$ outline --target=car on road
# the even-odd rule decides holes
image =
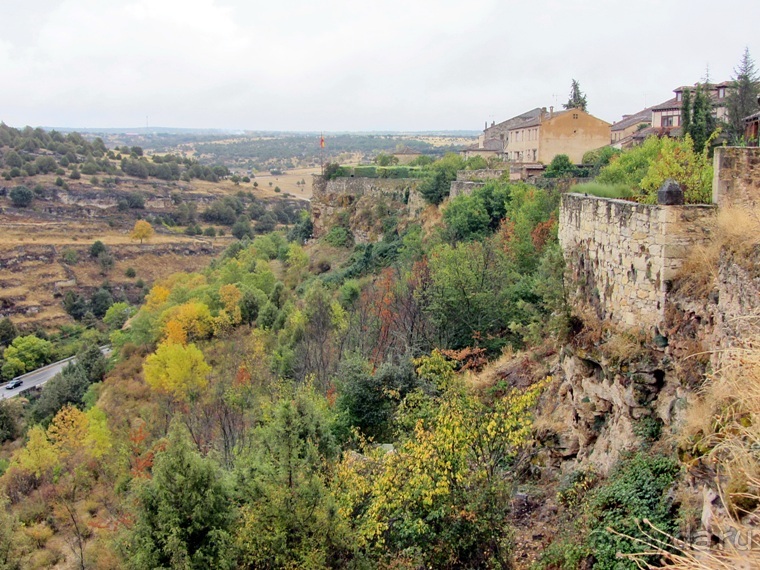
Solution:
[[[19,379],[8,383],[5,388],[7,390],[11,390],[16,388],[22,385],[23,381]]]

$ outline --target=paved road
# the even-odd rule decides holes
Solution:
[[[62,371],[65,366],[71,362],[75,362],[75,357],[69,357],[69,358],[53,363],[18,377],[13,380],[20,379],[24,382],[22,385],[12,390],[6,390],[4,385],[0,387],[0,400],[14,397],[34,387],[43,385],[57,374]],[[110,347],[105,346],[100,349],[107,356],[111,351]]]

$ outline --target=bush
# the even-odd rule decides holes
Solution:
[[[10,190],[11,201],[13,206],[19,208],[25,208],[32,204],[34,196],[33,192],[25,186],[17,186]]]
[[[354,240],[353,236],[349,230],[342,226],[333,226],[324,237],[323,240],[330,245],[337,247],[343,247],[348,248],[353,246]]]
[[[67,248],[62,251],[62,258],[65,264],[73,266],[77,264],[79,260],[78,254],[75,249]]]
[[[125,270],[125,276],[129,278],[134,278],[136,275],[136,270],[134,269],[135,268],[129,267]]]
[[[75,169],[74,167],[69,175],[69,178],[73,180],[77,180],[81,179],[81,174],[79,170],[75,167]]]
[[[211,227],[207,227],[203,232],[205,236],[210,237],[216,237],[216,232],[215,228]]]
[[[89,256],[93,258],[97,258],[102,253],[107,252],[106,246],[99,239],[92,244],[90,248]]]
[[[547,167],[544,173],[544,177],[548,178],[571,177],[575,175],[576,171],[575,167],[566,154],[558,154],[553,158],[551,162]]]

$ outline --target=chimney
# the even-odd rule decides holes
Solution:
[[[554,107],[552,106],[550,106],[550,117],[549,117],[550,119],[553,118],[553,111]]]
[[[492,121],[491,127],[492,125],[492,127],[495,126],[495,121]]]

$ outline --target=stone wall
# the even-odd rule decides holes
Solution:
[[[389,215],[395,215],[401,225],[414,221],[427,205],[418,190],[421,179],[394,179],[351,177],[341,177],[327,181],[323,176],[315,175],[313,179],[311,209],[315,239],[324,236],[332,225],[347,222],[356,242],[367,243],[382,239],[383,220]]]
[[[490,180],[501,179],[505,174],[509,174],[507,170],[491,169],[478,169],[476,170],[462,170],[457,172],[456,180],[451,183],[449,198],[453,199],[460,194],[469,195],[476,189],[484,186],[486,181]]]
[[[494,169],[478,169],[474,170],[463,170],[457,171],[456,181],[482,181],[496,179],[500,179],[506,172],[506,170]]]
[[[708,239],[708,222],[715,214],[715,208],[710,206],[657,206],[572,194],[564,194],[560,205],[559,238],[567,265],[570,302],[576,308],[590,308],[600,318],[622,326],[649,329],[662,323],[670,284],[692,246]]]
[[[756,208],[760,203],[760,148],[719,147],[715,149],[714,156],[713,201],[721,207],[731,206],[750,207]]]

